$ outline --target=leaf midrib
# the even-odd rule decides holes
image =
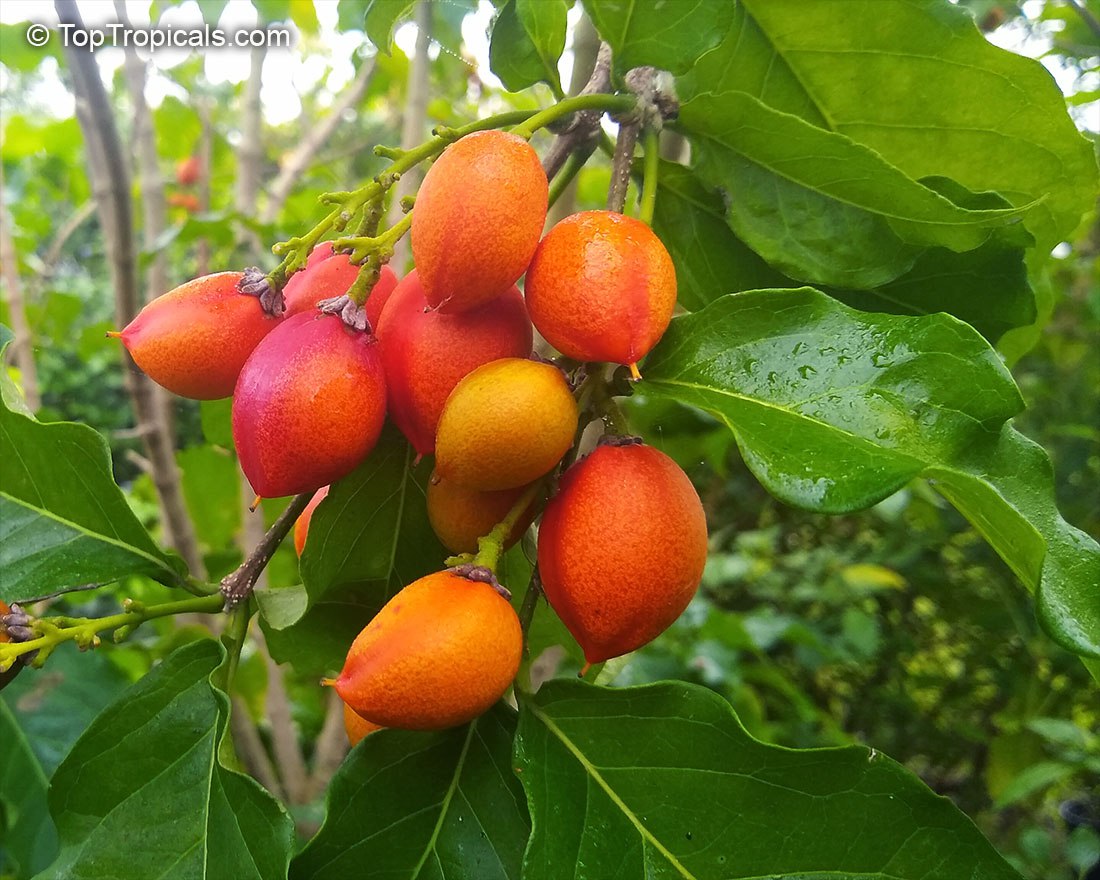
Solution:
[[[449,810],[451,801],[458,788],[459,783],[478,720],[476,719],[468,725],[466,736],[447,791],[440,805],[438,817],[430,838],[419,861],[409,876],[415,878],[419,877],[420,872],[430,855],[436,852],[436,844]]]

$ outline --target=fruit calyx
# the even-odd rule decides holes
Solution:
[[[273,317],[281,317],[285,311],[285,302],[280,288],[272,283],[271,279],[259,267],[250,267],[244,270],[243,276],[237,285],[237,289],[241,294],[257,297],[264,312]]]
[[[317,304],[317,309],[324,314],[336,316],[349,328],[359,331],[372,333],[373,331],[367,318],[365,306],[358,304],[350,295],[344,295],[323,300]]]
[[[511,601],[511,592],[498,581],[493,571],[487,567],[468,563],[459,565],[446,569],[452,573],[471,581],[488,584],[506,600]]]

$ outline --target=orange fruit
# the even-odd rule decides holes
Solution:
[[[663,244],[645,223],[611,211],[584,211],[561,220],[542,240],[528,270],[524,291],[532,322],[549,343],[564,354],[577,360],[634,365],[652,349],[669,325],[676,302],[676,281],[673,263]]]
[[[326,485],[315,493],[295,522],[293,534],[294,544],[297,556],[301,556],[307,539],[310,522],[315,509],[328,494],[330,487]]]
[[[452,392],[443,409],[436,436],[436,473],[439,480],[451,480],[466,488],[487,491],[510,489],[529,484],[553,469],[572,444],[578,421],[577,405],[562,372],[555,366],[527,359],[504,358],[479,367],[461,380]]]
[[[351,746],[355,747],[365,736],[383,728],[360,716],[348,705],[344,704],[343,710],[345,730]]]
[[[524,486],[506,490],[485,492],[466,488],[451,481],[432,479],[427,490],[427,510],[430,523],[443,545],[454,553],[477,553],[478,539],[486,535],[509,513],[528,487]],[[537,504],[533,503],[519,519],[505,541],[503,549],[508,549],[521,539],[534,518]]]
[[[548,202],[548,182],[535,150],[522,138],[503,131],[493,130],[469,134],[447,147],[427,173],[416,197],[411,229],[411,249],[429,304],[445,312],[461,312],[481,305],[506,292],[524,274],[538,243],[545,221]]]
[[[409,584],[388,602],[354,640],[338,679],[324,682],[335,686],[342,700],[362,717],[381,726],[405,729],[441,729],[465,723],[486,711],[505,693],[517,673],[522,653],[522,634],[519,621],[510,603],[491,585],[448,571],[439,571]]]
[[[557,495],[548,503],[539,528],[538,565],[547,599],[581,646],[589,663],[601,662],[640,648],[665,630],[685,609],[699,585],[707,555],[707,529],[703,507],[687,475],[666,455],[648,445],[602,445],[563,475]]]

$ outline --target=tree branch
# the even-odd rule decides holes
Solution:
[[[11,230],[11,219],[5,206],[0,201],[0,267],[7,294],[9,317],[14,335],[9,355],[21,374],[21,382],[26,403],[33,413],[41,407],[33,343],[33,335],[26,314],[24,292],[13,234]],[[0,164],[0,191],[4,186],[3,170]]]
[[[231,608],[250,597],[257,580],[267,565],[279,545],[292,528],[296,520],[305,508],[314,493],[306,492],[294,497],[275,522],[239,567],[221,581],[221,592],[225,599],[227,608]],[[252,518],[259,516],[253,513]]]

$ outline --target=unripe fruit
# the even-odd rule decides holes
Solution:
[[[202,170],[201,161],[198,156],[191,156],[178,162],[176,166],[176,179],[179,184],[183,186],[190,186],[196,183],[200,178]]]
[[[446,313],[472,309],[504,293],[524,273],[534,253],[545,222],[548,200],[548,183],[536,152],[521,137],[494,130],[470,134],[450,145],[428,171],[416,197],[411,230],[411,247],[428,302]]]
[[[351,746],[355,747],[365,736],[383,728],[378,725],[361,717],[345,703],[343,709],[345,730]]]
[[[287,317],[315,308],[320,301],[344,295],[356,280],[361,267],[351,264],[349,254],[333,254],[329,244],[328,256],[314,260],[313,255],[322,250],[323,246],[314,249],[305,268],[291,277],[283,289]],[[397,284],[397,277],[388,265],[382,267],[378,280],[372,288],[364,306],[370,327],[376,330],[383,307]]]
[[[288,319],[259,346],[242,369],[234,394],[232,420],[234,441],[242,468],[255,492],[262,497],[277,497],[315,490],[346,475],[366,457],[377,441],[385,416],[385,381],[376,339],[368,334],[348,328],[338,317],[306,312]]]
[[[301,556],[307,539],[310,522],[315,509],[328,494],[330,487],[326,485],[315,493],[295,522],[293,536],[294,544],[297,556]]]
[[[465,488],[451,481],[432,479],[427,490],[427,510],[430,523],[443,545],[453,553],[477,553],[478,539],[486,535],[509,513],[528,487],[524,486],[506,490],[486,492]],[[533,502],[518,520],[503,544],[505,550],[514,545],[523,535],[533,520],[537,505]]]
[[[434,452],[437,424],[448,396],[462,378],[481,365],[504,357],[527,357],[532,351],[533,334],[521,294],[514,286],[493,301],[473,310],[457,314],[447,314],[430,310],[424,296],[418,272],[414,270],[399,283],[385,309],[377,331],[386,373],[391,418],[421,456]]]
[[[243,276],[237,272],[224,272],[196,278],[151,301],[121,332],[108,334],[120,337],[139,368],[157,383],[180,396],[202,400],[223,398],[231,395],[244,364],[261,340],[280,324],[280,320],[265,314],[257,297],[238,293],[236,286]]]
[[[644,222],[609,211],[588,211],[569,216],[553,227],[540,244],[526,276],[525,295],[533,323],[550,344],[569,357],[583,361],[598,361],[633,365],[650,351],[669,325],[676,301],[676,282],[674,266],[666,248]]]
[[[597,663],[639,648],[664,631],[688,605],[701,579],[707,553],[707,532],[704,511],[690,480],[668,456],[645,445],[603,445],[563,475],[558,494],[548,503],[539,529],[538,565],[547,599],[583,649],[588,663]]]
[[[494,587],[447,570],[426,576],[405,587],[385,605],[352,643],[341,675],[333,682],[341,698],[359,715],[382,726],[406,729],[440,729],[462,724],[485,712],[505,693],[517,673],[522,653],[522,632],[515,611]]]
[[[448,398],[439,423],[436,440],[436,470],[438,478],[483,491],[510,489],[531,483],[551,470],[572,445],[578,419],[577,406],[563,374],[555,366],[530,360],[506,358],[481,366],[462,379]]]

